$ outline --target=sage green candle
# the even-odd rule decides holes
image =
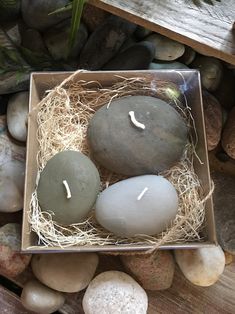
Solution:
[[[65,151],[58,153],[50,159],[41,173],[39,183],[37,189],[38,200],[42,211],[51,212],[53,213],[53,220],[61,224],[67,225],[81,222],[92,208],[98,194],[100,185],[100,177],[97,169],[91,160],[83,154],[77,151]]]

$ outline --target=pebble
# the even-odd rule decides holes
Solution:
[[[103,70],[141,70],[148,69],[150,62],[153,60],[155,51],[155,47],[152,43],[143,41],[139,43],[131,45],[132,46],[128,48],[124,51],[118,54],[106,64],[103,68]]]
[[[23,207],[23,197],[24,187],[25,167],[24,163],[16,160],[12,160],[0,166],[0,212],[15,212],[21,210]]]
[[[98,256],[94,253],[63,253],[59,254],[50,254],[34,255],[32,259],[31,265],[33,272],[37,279],[50,288],[56,290],[63,292],[71,293],[80,291],[86,288],[92,279],[95,273],[98,263]]]
[[[142,176],[138,176],[117,182],[104,190],[98,197],[95,207],[95,213],[97,221],[105,228],[117,235],[124,237],[131,237],[139,234],[152,235],[158,234],[167,228],[175,217],[178,209],[178,196],[176,191],[172,184],[166,179],[161,176],[151,175],[146,175]]]
[[[13,137],[17,140],[25,142],[27,137],[27,123],[29,103],[29,92],[20,92],[10,97],[8,104],[7,115],[7,121],[8,129],[12,137]]]
[[[206,134],[208,151],[215,149],[220,141],[222,128],[223,119],[223,115],[221,106],[217,99],[211,94],[205,91],[203,91],[203,102],[204,114],[205,122]]]
[[[111,102],[109,109],[106,104],[95,113],[90,122],[88,130],[88,140],[92,154],[97,161],[106,168],[114,172],[130,176],[134,175],[149,174],[168,169],[180,159],[187,141],[187,127],[181,116],[177,113],[175,109],[160,99],[148,96],[131,96],[120,98]],[[138,127],[131,121],[129,112],[134,111],[136,120],[142,123],[147,128],[143,129]]]
[[[149,35],[145,40],[152,42],[155,46],[156,50],[155,51],[155,59],[159,60],[168,61],[172,61],[177,59],[183,55],[185,51],[185,49],[184,45],[178,42],[156,33]]]
[[[21,11],[24,22],[30,27],[39,30],[44,30],[50,27],[71,16],[71,11],[67,11],[49,15],[56,10],[62,8],[68,4],[70,0],[59,0],[55,1],[41,0],[34,1],[28,0],[21,0]]]
[[[138,40],[142,40],[152,33],[152,31],[142,26],[138,25],[134,34],[135,36]]]
[[[30,262],[31,258],[30,254],[20,254],[21,244],[21,225],[14,223],[10,223],[5,225],[0,228],[0,274],[7,277],[14,277],[18,275],[24,271]]]
[[[148,69],[153,70],[170,69],[188,69],[188,68],[185,64],[178,62],[151,62]]]
[[[82,50],[80,57],[80,67],[85,69],[96,70],[101,69],[104,65],[106,63],[115,56],[127,38],[132,35],[136,28],[136,25],[116,16],[110,16],[91,34],[86,44]]]
[[[231,110],[235,105],[235,87],[234,89],[235,83],[235,76],[231,69],[226,69],[228,68],[224,67],[223,79],[221,81],[215,93],[216,98],[218,99],[222,106],[228,110]]]
[[[7,120],[5,115],[1,115],[3,116],[0,116],[0,166],[7,163],[7,162],[15,160],[20,162],[25,163],[25,159],[26,149],[25,145],[18,145],[20,144],[14,142],[12,138],[10,138],[8,133],[7,130],[7,124],[6,122]]]
[[[223,272],[225,265],[225,257],[223,251],[220,246],[214,247],[205,247],[197,249],[178,250],[174,250],[176,261],[185,277],[192,283],[198,286],[207,287],[212,285],[216,283]]]
[[[68,46],[70,29],[70,21],[66,21],[57,25],[45,32],[44,36],[44,40],[48,50],[54,59],[54,60],[67,59]],[[84,24],[81,23],[75,39],[74,45],[69,55],[70,58],[76,58],[85,44],[88,36],[88,32]]]
[[[51,289],[45,286],[39,282],[35,280],[30,280],[24,285],[21,296],[21,301],[23,305],[27,310],[43,314],[48,314],[53,313],[58,310],[62,307],[65,301],[65,296],[60,292]]]
[[[183,55],[179,58],[179,61],[186,65],[190,65],[194,60],[196,56],[196,54],[195,50],[194,50],[190,47],[189,46],[185,46],[185,51]]]
[[[127,272],[140,283],[143,288],[147,290],[165,290],[171,287],[174,275],[175,267],[175,263],[171,251],[163,250],[159,250],[149,255],[144,254],[138,255],[122,255],[121,260]]]
[[[43,54],[44,54],[48,53],[47,49],[43,40],[43,38],[41,34],[38,30],[31,28],[24,28],[22,32],[21,31],[22,41],[22,46],[36,53]]]
[[[213,92],[217,89],[222,79],[223,73],[223,66],[220,60],[212,57],[202,56],[198,55],[191,65],[189,67],[194,68],[200,70],[202,86],[209,91]]]
[[[222,248],[226,251],[232,254],[235,254],[235,205],[234,207],[235,201],[235,177],[221,173],[217,172],[212,172],[212,178],[214,182],[215,186],[215,191],[213,194],[214,206],[216,229],[218,241]]]
[[[85,314],[103,314],[107,313],[134,314],[147,314],[148,302],[148,298],[146,293],[141,287],[135,280],[125,273],[117,271],[108,271],[100,274],[92,280],[87,289],[84,296],[82,303]]]
[[[100,179],[98,170],[90,159],[83,154],[77,151],[63,151],[53,156],[47,163],[41,173],[37,189],[37,193],[39,204],[43,211],[52,212],[54,213],[53,218],[56,222],[67,225],[81,222],[87,215],[96,201],[100,186]]]
[[[224,150],[231,158],[235,159],[235,106],[229,113],[228,117],[223,129],[222,138],[221,142]]]
[[[87,3],[86,3],[83,10],[82,15],[82,20],[85,24],[90,32],[94,32],[105,20],[110,14],[106,11],[94,6]]]

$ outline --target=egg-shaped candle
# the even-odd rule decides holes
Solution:
[[[96,219],[103,227],[117,235],[121,236],[130,237],[142,234],[149,235],[155,235],[163,231],[169,226],[176,216],[178,208],[178,195],[173,185],[166,179],[161,176],[151,175],[144,175],[142,176],[138,176],[117,182],[106,189],[98,196],[95,208]]]
[[[87,215],[94,204],[98,194],[100,185],[100,179],[98,170],[90,159],[83,154],[77,151],[65,151],[58,153],[49,160],[41,173],[37,189],[37,193],[39,204],[42,210],[53,214],[53,220],[61,224],[67,225],[81,222]]]

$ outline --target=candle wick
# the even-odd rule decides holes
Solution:
[[[66,180],[63,180],[63,183],[65,187],[67,194],[67,199],[70,199],[71,197],[71,192],[68,184]]]
[[[131,117],[131,122],[137,127],[143,129],[145,129],[145,125],[141,123],[136,120],[134,111],[130,111],[129,113],[130,119]]]
[[[141,192],[137,198],[138,201],[141,200],[144,195],[148,190],[148,189],[149,188],[145,187],[142,192]]]

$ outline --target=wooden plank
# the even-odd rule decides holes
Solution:
[[[213,56],[232,64],[235,64],[235,32],[233,29],[233,24],[235,16],[235,0],[229,0],[218,2],[213,0],[214,4],[213,6],[201,1],[199,6],[194,3],[197,1],[187,0],[157,0],[133,0],[129,1],[123,0],[89,0],[89,3],[112,13],[120,16],[154,31],[192,47],[197,51],[203,54]]]

